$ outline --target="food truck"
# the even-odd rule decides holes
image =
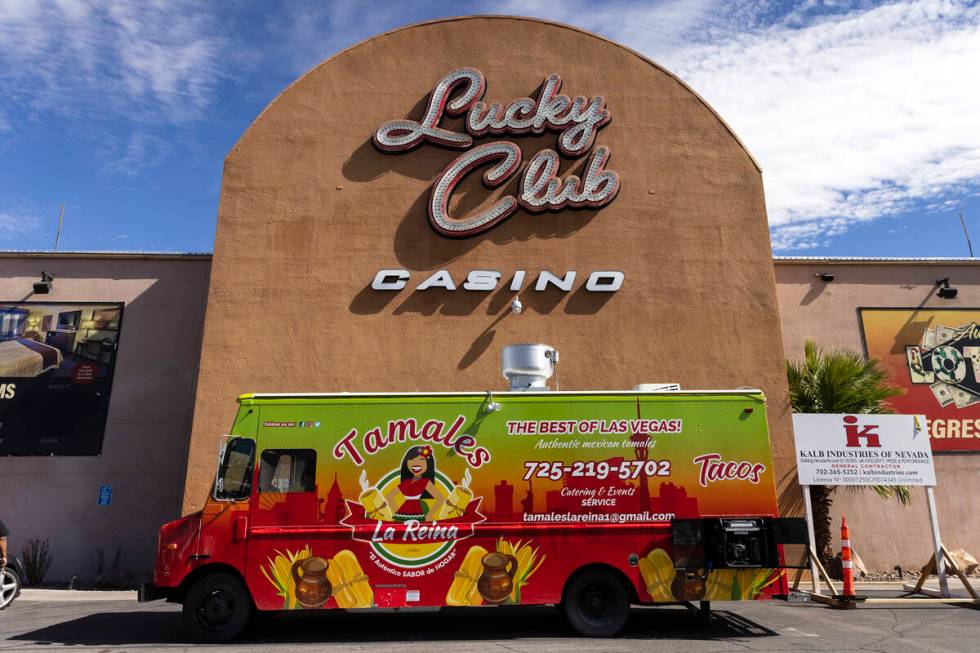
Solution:
[[[639,386],[632,391],[550,392],[544,383],[557,361],[557,352],[541,344],[504,349],[504,374],[512,382],[509,392],[285,394],[245,394],[221,449],[213,489],[202,510],[161,527],[153,582],[141,587],[140,600],[166,599],[183,604],[183,621],[192,636],[203,641],[223,641],[238,635],[255,611],[558,604],[577,633],[590,636],[613,636],[625,626],[631,604],[698,603],[706,611],[711,601],[757,599],[785,593],[782,544],[791,540],[787,520],[778,519],[764,398],[761,390],[683,391],[670,386]]]

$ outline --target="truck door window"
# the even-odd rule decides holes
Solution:
[[[306,492],[314,492],[315,485],[316,451],[311,449],[276,449],[263,451],[260,459],[259,482],[259,492],[291,493]]]
[[[218,500],[240,500],[247,499],[251,493],[252,473],[254,463],[255,441],[245,438],[235,438],[228,441],[218,472],[215,484],[214,498]]]

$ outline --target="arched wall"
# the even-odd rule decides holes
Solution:
[[[760,387],[767,393],[776,467],[786,506],[798,499],[792,484],[793,457],[783,355],[761,175],[750,155],[717,115],[697,95],[669,73],[630,50],[580,30],[536,20],[501,17],[469,17],[415,25],[374,37],[328,60],[293,84],[263,112],[228,155],[225,166],[183,510],[198,509],[211,483],[217,439],[230,427],[237,394],[254,391],[428,391],[504,389],[499,370],[499,348],[514,342],[546,342],[561,350],[560,381],[562,389],[624,389],[640,382],[677,382],[688,388]],[[621,191],[606,208],[532,214],[523,211],[481,236],[458,241],[438,236],[427,223],[426,206],[435,177],[461,152],[426,144],[399,156],[378,152],[370,138],[382,123],[398,118],[420,119],[430,90],[448,72],[465,65],[485,73],[487,102],[534,96],[546,75],[558,72],[569,95],[604,95],[613,120],[598,132],[596,143],[612,149],[608,167],[620,175]],[[491,269],[504,273],[495,292],[412,290],[429,272],[448,269],[459,284],[470,270]],[[458,214],[488,205],[486,200],[516,191],[517,177],[490,193],[473,173],[458,189],[451,207]],[[573,292],[535,292],[531,287],[539,270],[579,272]],[[589,293],[581,285],[594,270],[623,270],[626,281],[617,293]],[[407,289],[397,292],[372,290],[370,284],[378,269],[401,268],[413,273]],[[520,144],[526,160],[544,147],[555,148],[556,132],[539,135],[483,137],[476,144],[502,138]],[[522,315],[511,315],[508,284],[515,269],[529,271],[520,298],[526,307]],[[562,173],[581,167],[585,158],[562,162]],[[458,118],[441,125],[462,128]]]

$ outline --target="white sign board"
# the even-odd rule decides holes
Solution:
[[[835,414],[793,414],[799,481],[801,485],[889,485],[936,486],[931,446],[924,416],[868,414],[857,415]]]

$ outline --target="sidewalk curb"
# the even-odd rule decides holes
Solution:
[[[103,591],[68,590],[23,588],[17,600],[18,601],[69,602],[100,601],[137,601],[137,592],[133,590]]]

